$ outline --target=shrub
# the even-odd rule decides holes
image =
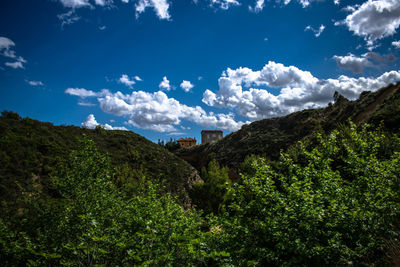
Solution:
[[[303,144],[299,144],[296,158],[289,154],[282,154],[277,167],[272,167],[262,159],[254,160],[252,165],[254,169],[251,175],[243,174],[241,184],[235,184],[229,192],[231,203],[226,208],[221,222],[220,245],[229,251],[236,265],[309,265],[384,264],[386,241],[399,239],[400,193],[399,189],[400,165],[399,140],[396,136],[389,138],[393,152],[389,158],[386,153],[382,153],[382,146],[387,148],[388,138],[379,131],[369,131],[366,125],[358,131],[352,123],[347,130],[335,131],[326,137],[317,136],[317,146],[310,148]]]

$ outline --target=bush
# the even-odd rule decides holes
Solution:
[[[299,144],[296,157],[283,153],[277,167],[272,167],[262,159],[255,160],[252,165],[254,169],[251,175],[243,174],[241,183],[233,186],[229,193],[231,204],[227,206],[221,219],[220,246],[228,250],[232,256],[234,265],[344,265],[385,264],[385,245],[388,240],[398,240],[399,236],[400,197],[399,190],[400,165],[399,140],[396,136],[389,138],[394,153],[389,157],[381,150],[388,145],[388,138],[379,131],[368,131],[367,126],[358,131],[353,123],[347,130],[333,132],[327,137],[317,136],[317,147],[309,148],[303,144]]]
[[[203,181],[196,183],[190,193],[192,199],[197,208],[203,210],[206,214],[211,213],[218,214],[220,206],[224,202],[226,193],[231,183],[228,176],[228,168],[224,167],[220,167],[219,163],[214,159],[208,164],[208,168],[203,168],[201,174]]]

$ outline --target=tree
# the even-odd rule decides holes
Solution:
[[[226,193],[231,183],[228,174],[228,167],[220,167],[219,163],[214,159],[208,164],[208,168],[202,168],[201,176],[204,182],[199,182],[194,185],[191,195],[193,201],[197,207],[207,213],[218,213],[220,206],[224,202]]]

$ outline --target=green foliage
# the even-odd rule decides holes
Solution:
[[[192,199],[194,204],[200,209],[201,209],[206,213],[214,212],[212,213],[218,213],[220,205],[223,204],[225,197],[227,191],[231,183],[228,176],[228,168],[224,167],[221,168],[218,162],[214,158],[209,164],[207,169],[203,167],[202,171],[201,176],[204,181],[196,183],[190,193]]]
[[[252,175],[243,174],[241,183],[233,186],[229,193],[231,204],[226,207],[224,215],[221,220],[220,247],[226,248],[232,254],[234,265],[308,265],[385,264],[385,240],[399,240],[400,194],[399,182],[400,172],[400,140],[396,136],[389,138],[394,152],[389,156],[381,149],[387,146],[387,138],[379,131],[368,131],[366,126],[357,132],[355,124],[345,131],[335,131],[325,138],[318,134],[318,144],[314,147],[308,147],[303,144],[298,145],[300,152],[295,158],[288,154],[283,154],[277,168],[267,165],[264,159],[254,160]]]
[[[170,138],[171,139],[167,142],[166,142],[163,140],[158,140],[158,145],[162,147],[163,147],[169,151],[173,153],[174,152],[181,148],[181,147],[177,141],[177,140]]]
[[[108,153],[110,158],[110,164],[117,170],[114,176],[114,181],[126,194],[130,193],[130,187],[144,176],[151,178],[155,184],[165,180],[165,191],[181,196],[180,201],[187,202],[190,185],[188,181],[195,171],[189,164],[148,140],[132,132],[126,131],[107,131],[100,127],[94,130],[85,129],[73,126],[55,126],[28,118],[22,118],[16,113],[5,110],[0,118],[0,213],[14,213],[20,208],[18,199],[22,199],[22,191],[32,192],[35,186],[39,186],[43,197],[59,198],[58,192],[54,189],[55,185],[50,177],[50,173],[58,170],[70,153],[79,147],[79,139],[84,133],[93,140],[101,153]]]
[[[101,265],[105,266],[128,265],[163,265],[183,266],[204,264],[211,259],[217,259],[220,255],[209,251],[206,241],[207,234],[201,231],[204,221],[195,211],[185,211],[170,194],[165,194],[159,187],[144,179],[135,185],[134,194],[128,197],[121,193],[113,183],[113,174],[108,157],[100,153],[90,139],[84,138],[78,150],[72,152],[68,163],[56,173],[55,180],[62,199],[53,205],[43,203],[38,195],[28,195],[25,201],[25,211],[17,218],[7,223],[0,219],[0,258],[5,265],[28,265],[38,266],[47,265],[86,266]]]

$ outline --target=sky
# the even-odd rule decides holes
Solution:
[[[268,0],[6,0],[1,0],[0,5],[0,109],[14,111],[23,116],[60,125],[73,125],[91,128],[101,125],[108,130],[126,130],[133,131],[153,141],[193,137],[201,141],[200,130],[221,129],[225,135],[252,121],[284,115],[304,109],[323,107],[332,101],[335,90],[350,99],[357,99],[361,91],[373,91],[400,80],[400,1],[396,0]]]

